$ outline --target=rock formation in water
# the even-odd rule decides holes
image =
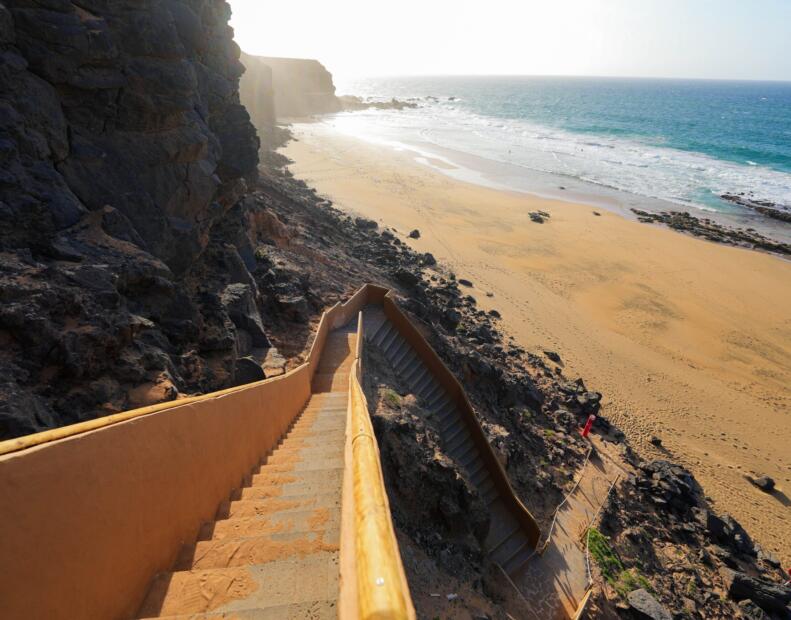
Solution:
[[[259,140],[238,95],[238,81],[243,70],[228,22],[231,10],[226,2],[213,0],[119,0],[115,2],[2,0],[0,8],[0,296],[0,439],[176,396],[179,392],[215,389],[234,383],[237,359],[267,343],[256,308],[259,292],[247,269],[253,262],[244,206],[237,203],[257,169]]]
[[[332,76],[321,63],[316,60],[254,56],[242,54],[242,62],[248,70],[243,77],[241,82],[242,102],[250,109],[254,110],[253,117],[256,121],[271,117],[281,118],[312,116],[310,115],[341,111],[341,106],[335,92]],[[273,109],[270,109],[269,96],[261,85],[271,84]],[[263,99],[256,98],[263,93]]]

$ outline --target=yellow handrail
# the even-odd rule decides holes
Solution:
[[[359,312],[356,357],[350,379],[350,395],[352,447],[355,553],[358,618],[383,620],[388,619],[415,619],[415,614],[396,539],[382,473],[379,449],[368,412],[367,402],[361,386],[361,356],[363,336],[363,313]]]

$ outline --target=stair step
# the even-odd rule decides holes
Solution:
[[[477,488],[481,483],[487,474],[485,461],[482,458],[475,463],[475,464],[468,472],[468,476],[470,480]]]
[[[403,337],[399,334],[394,338],[390,341],[386,348],[383,348],[384,355],[389,359],[392,359],[398,349],[406,343]]]
[[[231,501],[261,499],[272,497],[289,498],[335,491],[341,493],[342,480],[336,480],[331,482],[327,481],[315,481],[307,483],[301,483],[297,482],[277,485],[260,485],[245,487],[235,490],[231,495]]]
[[[427,393],[423,398],[424,403],[430,408],[431,404],[438,395],[443,393],[443,387],[439,382],[435,380],[433,386],[432,390]]]
[[[465,441],[470,435],[465,424],[459,423],[452,428],[442,440],[445,447],[445,451],[448,452],[452,450],[461,442]]]
[[[183,571],[233,567],[261,564],[297,557],[301,557],[321,551],[338,551],[340,536],[338,529],[326,530],[317,528],[313,530],[265,534],[255,537],[201,541],[183,547],[174,566],[174,571]]]
[[[197,614],[215,611],[222,606],[224,610],[265,608],[321,600],[337,600],[338,588],[338,552],[322,551],[310,555],[251,566],[163,573],[156,576],[140,611],[140,617],[145,618],[183,614]]]
[[[341,460],[333,460],[333,462],[321,462],[315,463],[309,462],[264,464],[260,469],[258,473],[253,475],[253,481],[257,483],[256,476],[274,474],[289,474],[298,475],[302,472],[313,471],[324,471],[334,469],[342,468],[343,464]]]
[[[338,613],[335,600],[319,600],[302,603],[279,605],[270,607],[229,611],[220,611],[197,614],[186,614],[159,616],[159,618],[170,620],[293,620],[297,619],[314,620],[336,620]]]
[[[336,440],[324,446],[298,445],[290,446],[287,444],[277,449],[267,458],[266,463],[290,462],[295,459],[304,460],[308,459],[315,460],[315,459],[324,460],[330,458],[342,457],[344,446],[344,440]]]
[[[313,391],[318,392],[340,392],[348,389],[349,379],[349,372],[337,372],[335,373],[316,373],[313,378],[312,387]]]
[[[389,321],[384,323],[377,332],[372,341],[375,346],[380,347],[383,340],[394,330],[394,326]]]
[[[418,358],[414,350],[410,348],[407,354],[401,357],[397,365],[393,365],[393,369],[398,376],[402,376],[417,364],[419,363]]]
[[[276,533],[283,533],[318,528],[333,529],[340,526],[340,511],[327,507],[302,510],[296,510],[244,518],[225,519],[208,523],[204,523],[199,532],[198,541],[211,540],[238,539]]]
[[[386,356],[386,352],[389,348],[392,343],[397,340],[400,336],[399,332],[394,328],[388,335],[385,339],[383,339],[379,346],[382,351]]]
[[[475,444],[469,436],[465,440],[457,443],[452,450],[447,450],[446,453],[450,455],[457,463],[461,464],[470,454],[476,450]]]
[[[404,382],[412,388],[414,387],[415,383],[423,374],[428,372],[427,367],[422,363],[423,362],[419,360],[414,364],[414,368],[410,369],[403,374],[403,378]]]
[[[393,367],[396,367],[404,357],[408,355],[412,351],[411,347],[407,341],[405,339],[402,343],[397,350],[393,352],[393,355],[389,358]]]
[[[520,527],[517,525],[495,546],[486,552],[497,562],[502,566],[504,562],[511,558],[516,551],[524,544],[526,538],[522,533]]]
[[[325,493],[321,494],[299,495],[282,498],[270,498],[251,500],[246,499],[231,501],[226,501],[220,504],[217,513],[217,519],[236,518],[244,518],[256,516],[264,516],[276,513],[284,513],[290,511],[301,511],[313,508],[331,508],[340,506],[341,500],[341,493]]]
[[[505,571],[510,575],[517,571],[529,558],[533,550],[530,546],[526,536],[518,548],[505,562],[500,564]]]
[[[346,421],[346,415],[338,416],[328,419],[315,420],[304,423],[294,425],[294,428],[290,431],[288,436],[295,432],[297,433],[301,431],[312,433],[345,429]]]
[[[322,437],[326,437],[333,440],[344,436],[345,432],[345,425],[338,425],[338,427],[330,430],[303,428],[294,429],[285,436],[281,442],[281,445],[291,439],[300,439],[304,441],[313,441],[318,438]]]
[[[296,483],[306,483],[321,482],[329,484],[341,482],[343,478],[343,468],[334,468],[336,469],[318,470],[305,470],[298,472],[285,472],[257,473],[246,477],[242,487],[265,486]]]
[[[434,378],[430,371],[426,368],[426,373],[424,377],[420,382],[416,384],[415,389],[415,394],[422,399],[427,390],[431,388],[433,384]]]
[[[260,473],[284,473],[293,471],[297,472],[301,471],[321,469],[333,469],[343,466],[343,457],[339,455],[338,458],[330,458],[302,461],[296,459],[292,461],[282,460],[278,462],[268,462],[261,468]]]

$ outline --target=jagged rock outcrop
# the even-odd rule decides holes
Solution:
[[[250,110],[258,111],[253,113],[256,124],[273,115],[275,118],[302,117],[318,114],[341,111],[341,104],[336,96],[332,76],[319,61],[307,59],[279,58],[255,56],[243,54],[242,61],[249,71],[243,76],[241,85],[242,101]],[[273,112],[269,110],[268,91],[265,86],[270,78],[274,105]],[[258,99],[256,95],[263,95],[263,99]]]
[[[19,435],[137,405],[174,397],[180,392],[220,388],[234,381],[235,363],[248,339],[266,342],[255,320],[244,325],[250,337],[236,337],[241,332],[221,295],[233,283],[249,287],[246,311],[255,315],[256,293],[245,263],[244,208],[235,206],[256,174],[259,141],[238,95],[238,80],[244,69],[228,23],[230,6],[218,0],[118,0],[114,2],[53,0],[3,0],[0,4],[0,343],[0,438]]]

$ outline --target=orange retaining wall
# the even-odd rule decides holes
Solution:
[[[128,618],[135,614],[154,574],[170,568],[183,542],[194,541],[201,523],[213,519],[217,507],[278,441],[309,398],[311,381],[329,330],[352,319],[370,296],[365,286],[345,304],[335,306],[323,315],[306,363],[283,376],[242,387],[147,408],[37,434],[0,444],[0,559],[0,614],[4,618],[64,618]]]

